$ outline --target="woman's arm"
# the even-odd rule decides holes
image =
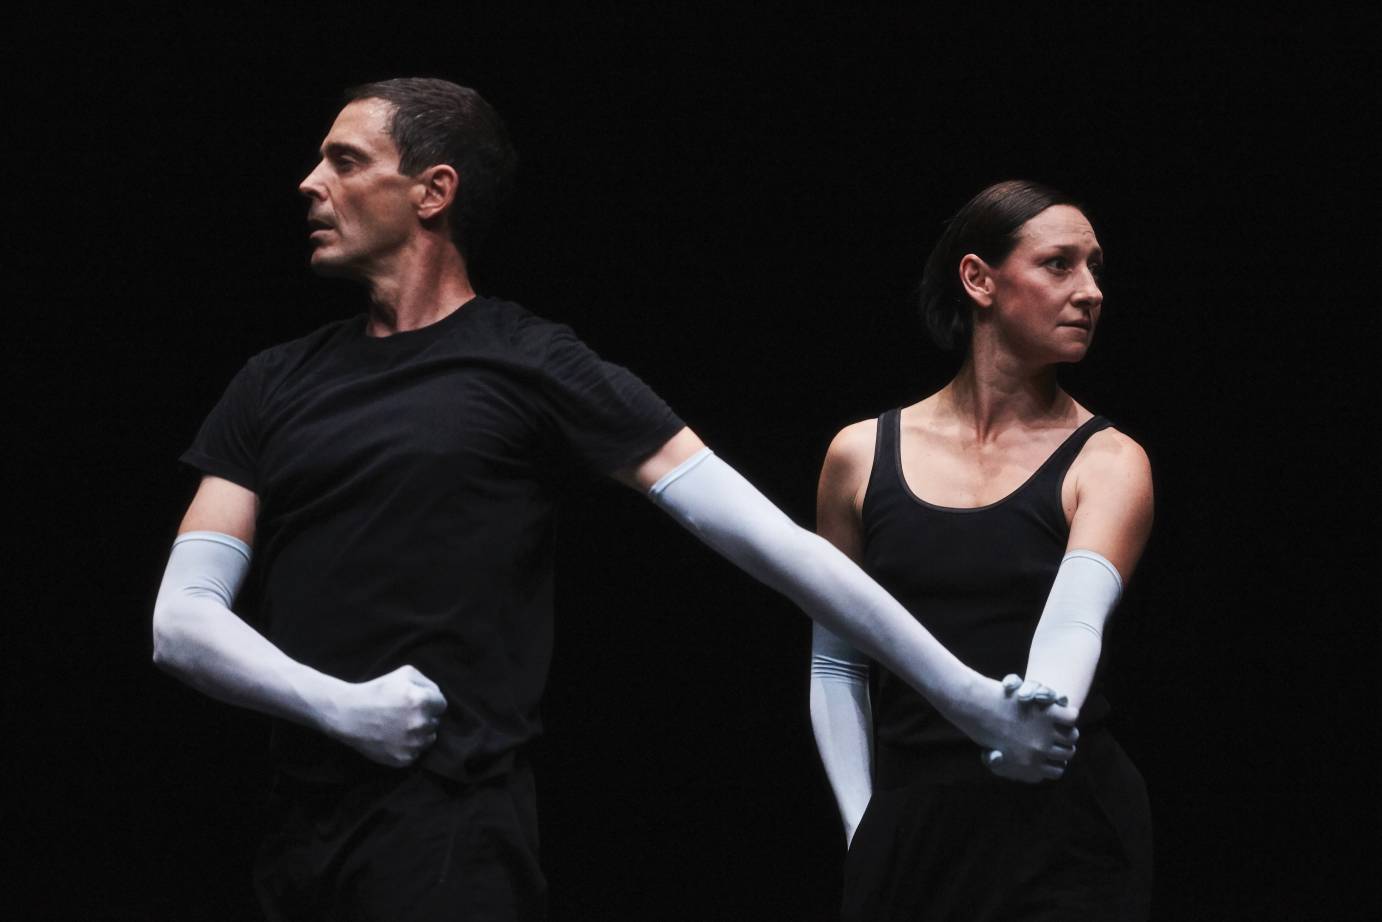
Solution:
[[[851,840],[872,795],[872,717],[868,683],[868,659],[817,623],[812,632],[810,691],[810,715],[816,744],[844,824],[847,845]],[[851,425],[837,436],[827,453],[818,488],[817,532],[857,564],[862,561],[861,491],[867,482],[867,462],[871,460],[876,420]]]
[[[872,719],[868,680],[868,662],[862,655],[818,624],[813,624],[810,675],[810,716],[817,747],[843,822],[847,845],[851,841],[872,795]]]
[[[1075,506],[1065,555],[1034,635],[1026,671],[1027,682],[1018,697],[1029,696],[1032,682],[1042,682],[1067,696],[1072,707],[1081,707],[1090,689],[1101,650],[1104,625],[1120,597],[1123,584],[1132,574],[1149,536],[1153,517],[1152,478],[1146,454],[1134,440],[1114,430],[1105,430],[1092,437],[1069,473]]]

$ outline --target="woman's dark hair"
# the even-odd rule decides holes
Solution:
[[[1079,203],[1065,193],[1035,182],[1020,180],[1008,180],[989,186],[972,198],[952,218],[927,259],[919,291],[921,317],[932,339],[942,349],[967,349],[972,332],[972,305],[960,284],[958,266],[965,254],[973,253],[992,265],[1001,264],[1016,246],[1020,229],[1027,221],[1054,205],[1068,205],[1083,209]]]
[[[493,109],[475,90],[436,78],[397,78],[357,86],[346,91],[346,102],[364,99],[380,99],[393,105],[388,132],[400,154],[399,173],[412,176],[431,166],[444,163],[453,167],[462,178],[449,217],[452,237],[467,262],[486,237],[510,188],[518,159],[504,123]]]

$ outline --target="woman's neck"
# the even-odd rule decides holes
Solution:
[[[1002,353],[971,350],[959,372],[937,395],[936,412],[972,430],[977,443],[989,442],[999,433],[1015,426],[1024,427],[1064,417],[1075,412],[1075,402],[1059,387],[1054,364],[1032,370]]]

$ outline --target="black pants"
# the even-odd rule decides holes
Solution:
[[[462,784],[419,768],[385,771],[344,785],[307,782],[284,775],[277,777],[272,800],[278,822],[259,850],[255,864],[255,888],[268,918],[274,922],[419,920],[540,920],[546,917],[546,882],[539,868],[535,801],[530,771],[521,763],[511,774],[476,784]]]
[[[875,790],[845,861],[843,918],[848,922],[1036,922],[1138,922],[1149,917],[1152,879],[1151,821],[1143,779],[1111,736],[1097,731],[1081,737],[1078,754],[1061,781],[1029,785],[994,778],[978,767],[978,748],[964,754],[961,771],[944,778],[944,765],[917,763],[914,783]]]

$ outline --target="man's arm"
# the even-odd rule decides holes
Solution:
[[[432,743],[445,701],[436,685],[409,665],[367,683],[347,683],[292,660],[230,610],[249,565],[258,501],[256,494],[227,480],[205,476],[180,526],[153,612],[154,664],[213,698],[306,725],[348,744],[374,761],[397,766],[410,764]]]
[[[645,495],[663,477],[706,447],[698,435],[688,427],[683,427],[656,451],[632,468],[615,472],[615,479]]]
[[[895,600],[834,547],[818,536],[797,526],[732,469],[714,456],[691,430],[685,428],[636,468],[616,475],[621,481],[647,492],[655,502],[714,549],[759,580],[788,596],[818,622],[906,680],[960,729],[980,744],[1003,751],[1010,761],[1033,780],[1059,777],[1063,768],[1049,761],[1069,752],[1076,710],[1056,705],[1042,710],[1007,697],[1000,684],[971,670],[952,655]]]

